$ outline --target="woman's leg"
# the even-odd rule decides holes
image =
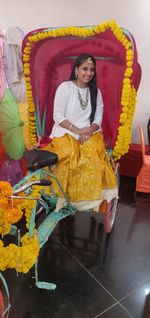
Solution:
[[[55,176],[57,177],[63,188],[66,193],[71,201],[92,200],[98,200],[102,199],[101,193],[103,188],[110,189],[115,188],[116,184],[115,174],[114,173],[111,166],[106,154],[102,132],[98,132],[94,134],[82,145],[79,144],[78,141],[71,136],[66,134],[62,137],[56,138],[55,137],[48,148],[46,149],[57,153],[59,159],[54,171]],[[55,182],[53,182],[54,188],[58,196],[62,196],[59,188]]]
[[[70,161],[71,160],[72,148],[70,141],[69,135],[65,134],[67,135],[65,135],[61,137],[55,137],[51,142],[44,150],[52,151],[58,155],[58,161],[54,168],[53,173],[56,177],[60,183],[62,187],[65,192],[67,191],[68,178]],[[62,197],[62,193],[57,183],[54,179],[51,179],[53,186],[54,189],[56,193],[59,197]]]

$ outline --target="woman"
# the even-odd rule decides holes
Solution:
[[[115,176],[106,154],[101,127],[103,111],[103,103],[101,93],[96,84],[96,62],[93,56],[86,54],[81,54],[76,60],[73,67],[70,80],[60,84],[56,91],[54,102],[54,124],[51,135],[52,141],[47,149],[58,154],[59,161],[55,167],[54,172],[71,202],[80,210],[93,209],[97,211],[101,202],[105,199],[109,201],[117,195],[116,182]],[[53,184],[58,197],[62,196],[57,184]]]

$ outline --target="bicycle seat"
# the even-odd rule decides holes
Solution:
[[[57,163],[58,159],[58,157],[55,153],[44,150],[26,150],[23,155],[24,158],[26,162],[28,170],[30,171],[34,171],[42,168],[51,166]]]

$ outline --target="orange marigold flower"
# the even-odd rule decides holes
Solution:
[[[21,218],[23,214],[23,213],[20,208],[21,207],[16,207],[18,208],[13,208],[8,210],[7,213],[6,217],[8,222],[12,224],[13,224],[19,221]]]
[[[6,197],[12,195],[13,191],[12,192],[12,188],[9,182],[5,181],[0,181],[0,197]]]
[[[5,209],[8,207],[9,203],[7,202],[9,202],[8,198],[4,197],[1,197],[0,195],[0,208]]]

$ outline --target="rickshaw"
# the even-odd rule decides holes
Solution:
[[[37,287],[52,290],[56,288],[56,285],[52,283],[40,282],[38,279],[38,261],[37,261],[39,250],[45,244],[58,222],[77,211],[76,207],[70,203],[59,182],[55,177],[51,169],[52,165],[56,164],[59,159],[56,154],[47,152],[44,148],[50,141],[49,137],[53,123],[53,104],[55,92],[57,87],[61,82],[69,79],[71,66],[76,57],[82,53],[87,52],[95,57],[97,65],[97,85],[100,89],[102,93],[104,104],[104,113],[102,126],[108,157],[111,162],[116,175],[118,187],[119,189],[119,159],[127,152],[131,137],[132,120],[134,115],[136,100],[136,93],[140,83],[141,75],[141,70],[137,55],[135,40],[129,31],[118,26],[115,21],[107,21],[96,26],[55,28],[44,28],[32,31],[25,36],[22,46],[22,54],[28,106],[29,124],[29,137],[31,148],[25,151],[24,155],[27,165],[28,174],[19,182],[13,188],[13,192],[10,197],[15,202],[15,198],[22,200],[24,198],[30,202],[37,202],[32,206],[30,215],[28,215],[28,238],[34,238],[36,228],[36,237],[38,241],[37,253],[33,261],[24,273],[35,264],[35,282]],[[111,232],[114,222],[117,208],[118,196],[110,202],[105,202],[103,214],[104,218],[104,229],[107,234]],[[3,278],[1,280],[3,287],[0,292],[0,317],[8,317],[9,309],[9,294],[7,286]],[[56,212],[57,196],[53,191],[52,184],[49,177],[54,178],[60,187],[66,204]],[[11,225],[10,233],[18,236],[18,246],[21,247],[20,232],[17,225]],[[50,194],[43,189],[50,187]],[[44,216],[40,217],[43,212]]]

